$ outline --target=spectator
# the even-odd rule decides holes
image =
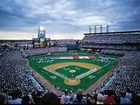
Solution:
[[[121,92],[120,103],[121,104],[131,104],[131,100],[130,99],[126,97],[126,93],[125,92]]]
[[[14,90],[12,93],[12,99],[10,100],[8,100],[8,104],[21,104],[22,100],[22,99],[18,97],[18,92]]]
[[[24,105],[32,104],[29,96],[27,94],[22,98],[22,102],[20,102]]]
[[[108,90],[107,95],[103,101],[104,104],[116,104],[116,103],[113,96],[111,95],[113,94],[109,91]]]
[[[43,93],[40,91],[36,91],[38,92],[34,95],[33,99],[35,103],[36,104],[40,105],[42,97],[43,97]]]
[[[41,105],[55,105],[59,104],[58,99],[58,98],[54,93],[50,92],[47,93],[43,96],[41,101]]]
[[[132,97],[132,94],[130,88],[127,88],[126,97],[130,99],[131,101]]]
[[[97,101],[97,95],[94,91],[94,93],[91,93],[87,99],[87,104],[90,105],[96,105]]]
[[[76,92],[78,93],[74,96],[73,100],[73,104],[87,104],[87,98],[84,96],[83,95],[82,90],[80,89]]]
[[[71,102],[71,98],[68,94],[68,91],[65,91],[65,95],[63,96],[62,97],[63,102],[64,100],[64,104],[70,104]]]

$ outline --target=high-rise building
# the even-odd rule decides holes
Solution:
[[[45,28],[43,26],[39,26],[38,33],[38,38],[45,38]]]

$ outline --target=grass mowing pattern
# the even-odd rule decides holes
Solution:
[[[56,54],[48,55],[43,55],[33,56],[29,57],[29,62],[32,68],[35,70],[47,80],[54,85],[62,89],[66,89],[70,91],[75,91],[79,89],[86,89],[93,84],[103,76],[109,71],[116,65],[118,61],[118,57],[110,55],[100,55],[85,53],[54,53]],[[91,74],[81,79],[81,83],[79,85],[73,86],[66,85],[64,82],[64,79],[47,71],[42,69],[45,65],[46,66],[57,63],[68,62],[72,62],[73,60],[55,60],[51,62],[48,61],[51,61],[47,59],[50,57],[63,56],[86,56],[88,55],[92,56],[90,55],[96,56],[96,59],[94,60],[80,59],[82,60],[74,60],[75,63],[76,62],[83,62],[87,63],[96,64],[103,67],[102,68],[102,69]],[[109,57],[114,59],[110,59],[107,63],[100,60],[100,57]],[[55,71],[66,75],[69,77],[71,77],[71,74],[67,73],[69,72],[61,73],[63,72],[59,69]],[[70,69],[71,67],[73,70],[73,66],[75,69],[75,66],[71,65]],[[81,74],[77,72],[77,74],[75,74],[75,76]],[[38,62],[41,61],[43,62]],[[85,67],[84,69],[86,70]],[[85,72],[84,70],[83,72]]]

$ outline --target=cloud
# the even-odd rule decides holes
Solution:
[[[85,16],[85,17],[78,19],[79,18],[75,19],[74,19],[70,22],[68,23],[78,26],[85,26],[98,25],[102,25],[111,24],[105,17],[101,16]]]
[[[138,0],[81,0],[48,0],[2,0],[0,6],[0,31],[6,31],[26,33],[30,33],[37,34],[37,29],[40,24],[44,25],[46,29],[47,34],[50,34],[51,37],[54,38],[56,34],[67,36],[67,38],[74,37],[73,33],[78,34],[76,33],[80,34],[85,32],[88,31],[88,26],[101,25],[112,25],[110,29],[117,31],[123,29],[123,30],[134,29],[139,29],[140,25],[139,23],[140,21],[139,16],[140,18],[140,6],[139,8],[140,1]],[[113,26],[113,25],[117,25],[118,26]],[[71,33],[73,34],[68,34]]]
[[[34,35],[30,33],[18,32],[13,32],[9,31],[11,32],[5,31],[7,32],[1,31],[0,32],[0,39],[8,39],[8,40],[12,39],[16,39],[20,40],[29,39],[31,40],[34,36]],[[35,35],[35,37],[36,37],[36,36]]]

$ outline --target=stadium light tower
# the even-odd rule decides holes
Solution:
[[[91,29],[92,29],[89,25],[89,32],[91,35]]]
[[[100,25],[96,25],[93,27],[89,27],[89,33],[91,34],[92,29],[94,29],[94,33],[96,33],[98,28],[99,28],[99,32],[102,33],[104,28],[105,28],[107,33],[109,32],[109,25],[104,25],[106,26]]]
[[[106,27],[106,31],[108,34],[109,30],[109,25],[107,25]]]
[[[95,24],[94,28],[95,34],[96,32],[96,26]]]
[[[103,28],[101,24],[100,27],[100,33],[102,33]]]
[[[94,26],[95,28],[96,31],[98,27],[99,29],[100,27],[100,34],[102,32],[101,29],[101,25],[96,25]]]
[[[104,32],[108,33],[109,31],[109,25],[102,25],[101,30],[102,33],[104,29],[106,30]]]

